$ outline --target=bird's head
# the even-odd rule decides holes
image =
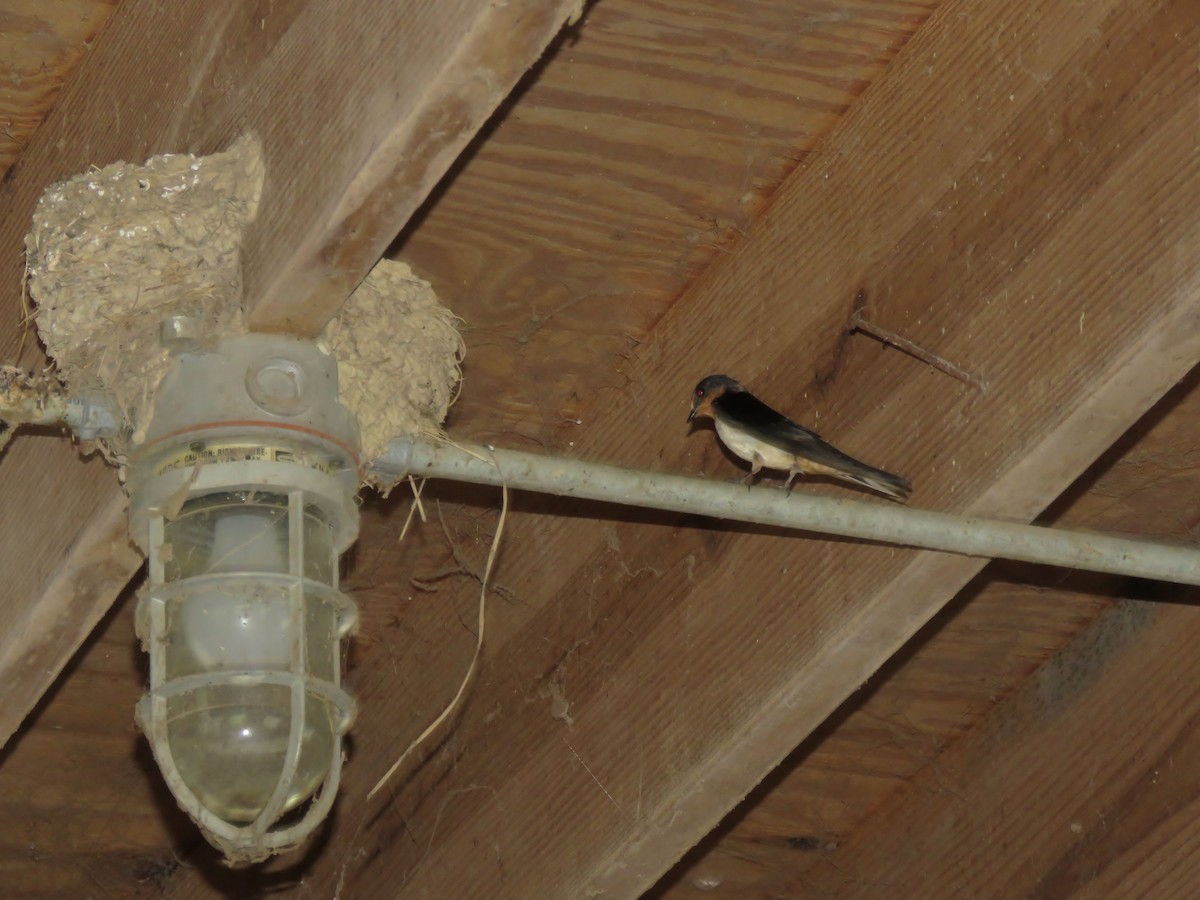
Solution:
[[[743,390],[742,386],[735,380],[725,375],[716,374],[705,377],[697,384],[692,395],[692,407],[688,417],[689,423],[698,417],[707,416],[712,417],[712,403],[727,392]]]

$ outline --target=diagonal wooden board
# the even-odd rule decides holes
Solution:
[[[1123,603],[1111,622],[1097,623],[1122,595],[1173,601],[1189,591],[1176,585],[1002,564],[988,566],[948,608],[886,667],[889,675],[835,713],[836,726],[811,737],[769,779],[771,790],[756,789],[757,801],[740,807],[734,824],[709,837],[651,893],[658,900],[704,900],[713,881],[729,896],[843,897],[857,888],[890,887],[892,896],[941,896],[946,891],[912,883],[929,875],[982,871],[994,862],[997,827],[1009,829],[1008,860],[1020,860],[1020,877],[1047,897],[1073,896],[1080,885],[1057,877],[1051,887],[1036,859],[1059,859],[1087,846],[1092,859],[1116,860],[1105,837],[1116,810],[1089,819],[1084,830],[1063,827],[1059,812],[1040,815],[1039,805],[1048,793],[1100,795],[1089,761],[1109,752],[1111,778],[1137,780],[1142,765],[1158,768],[1158,760],[1142,752],[1160,736],[1125,722],[1146,712],[1137,704],[1104,702],[1108,734],[1130,736],[1106,752],[1063,725],[1088,721],[1096,712],[1077,715],[1076,702],[1095,682],[1112,678],[1127,696],[1153,696],[1158,673],[1128,680],[1128,672],[1107,674],[1120,652],[1151,659],[1154,643],[1140,644],[1157,603]],[[1189,541],[1200,505],[1200,485],[1192,475],[1200,463],[1200,369],[1194,369],[1044,514],[1057,527],[1107,532],[1136,529],[1147,539]],[[983,827],[966,830],[941,853],[951,866],[931,865],[931,821],[941,815],[946,827],[968,815]],[[1007,767],[1005,779],[992,777],[1017,747],[1039,741],[1043,762]],[[1155,827],[1153,802],[1134,823],[1122,814],[1126,834],[1149,834]],[[1176,753],[1174,783],[1195,782],[1200,767]],[[1031,889],[1008,885],[991,896],[1031,896]],[[1062,874],[1085,879],[1096,869],[1075,867]],[[1044,782],[1034,789],[1013,789],[1031,777]],[[1200,625],[1200,607],[1191,606],[1192,626]],[[1188,719],[1173,707],[1154,713]],[[992,812],[978,815],[978,806],[992,802]],[[1063,759],[1073,766],[1064,780]]]
[[[1012,694],[992,703],[988,718],[951,748],[930,758],[831,853],[809,854],[805,871],[779,864],[760,870],[759,893],[792,897],[858,897],[1017,896],[1044,899],[1069,896],[1190,897],[1196,877],[1194,810],[1200,777],[1196,655],[1188,650],[1200,637],[1200,607],[1194,590],[1182,586],[1133,582],[1115,586],[1115,596],[1141,596],[1140,600],[1120,600]],[[1190,540],[1200,501],[1194,470],[1200,459],[1200,391],[1196,369],[1152,412],[1153,423],[1087,493],[1071,503],[1058,522],[1067,527],[1121,529],[1131,523],[1166,540]],[[1010,602],[1012,586],[995,581],[982,592]],[[673,890],[669,897],[700,896],[700,892]]]
[[[631,465],[729,472],[707,435],[681,439],[687,391],[706,372],[726,368],[787,409],[821,413],[820,429],[855,454],[913,475],[921,505],[1027,519],[1037,514],[1200,358],[1200,176],[1195,155],[1197,15],[1186,2],[1103,2],[1069,9],[1047,2],[945,3],[805,169],[792,177],[745,242],[680,301],[627,373],[629,388],[593,399],[579,452]],[[965,583],[984,562],[653,518],[613,523],[526,514],[510,522],[499,578],[523,600],[496,615],[487,664],[447,752],[405,787],[363,835],[351,835],[362,796],[349,794],[350,822],[340,844],[338,882],[363,894],[399,885],[414,896],[468,896],[486,886],[504,896],[632,896],[647,887]],[[844,331],[860,296],[872,319],[966,369],[988,385],[985,392]],[[399,711],[378,725],[398,747],[422,727]],[[531,699],[552,683],[569,704],[571,724]],[[365,716],[358,728],[363,748],[373,745]]]
[[[265,149],[267,178],[259,216],[247,240],[243,264],[250,320],[258,329],[313,334],[331,317],[488,117],[579,6],[575,0],[449,0],[434,5],[416,0],[256,3],[239,0],[188,0],[172,4],[125,0],[0,186],[0,295],[13,323],[20,322],[23,241],[37,197],[53,181],[121,159],[139,161],[159,152],[214,152],[247,131],[259,135]],[[137,568],[137,555],[124,547],[112,553],[119,493],[114,474],[99,463],[81,466],[71,448],[22,439],[5,455],[0,477],[8,512],[0,526],[0,569],[14,574],[0,600],[0,616],[7,624],[0,641],[0,741],[5,741]],[[21,342],[16,327],[4,339],[2,358],[13,359]],[[88,561],[107,558],[114,562],[97,568]]]
[[[953,790],[936,790],[921,776],[906,798],[859,833],[832,857],[829,869],[809,874],[807,889],[784,886],[788,896],[867,898],[964,896],[1079,897],[1191,897],[1200,871],[1194,850],[1198,838],[1195,755],[1200,746],[1199,662],[1193,649],[1200,636],[1200,617],[1195,592],[1179,589],[1162,597],[1173,602],[1124,601],[1104,616],[959,747],[937,761],[938,777]]]

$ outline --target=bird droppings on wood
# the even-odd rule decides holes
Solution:
[[[545,683],[539,690],[539,695],[550,700],[550,714],[552,718],[560,720],[568,727],[574,726],[574,717],[570,715],[570,704],[566,697],[561,684],[561,668],[553,678]]]

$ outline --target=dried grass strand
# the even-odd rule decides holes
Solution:
[[[410,507],[398,539],[397,543],[403,543],[415,515],[418,511],[423,523],[428,521],[421,498],[421,494],[426,483],[425,479],[416,480],[410,475],[407,479],[414,496],[414,502]]]
[[[478,612],[477,643],[469,666],[455,695],[442,711],[409,745],[369,792],[367,796],[368,803],[413,753],[445,722],[456,712],[461,701],[474,678],[482,652],[485,631],[486,613],[486,600],[489,580],[499,548],[508,510],[508,485],[502,484],[502,501],[501,514],[488,556],[481,584]]]

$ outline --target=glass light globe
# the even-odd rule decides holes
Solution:
[[[151,588],[138,624],[151,650],[151,693],[138,713],[143,720],[158,716],[159,728],[146,728],[164,771],[169,768],[186,790],[181,802],[192,798],[212,820],[204,827],[248,828],[259,831],[313,797],[340,759],[340,736],[348,725],[352,704],[339,687],[339,643],[353,619],[352,605],[337,589],[333,528],[316,505],[305,503],[303,492],[228,491],[193,497],[172,521],[152,520],[151,529],[162,537],[151,541]]]

